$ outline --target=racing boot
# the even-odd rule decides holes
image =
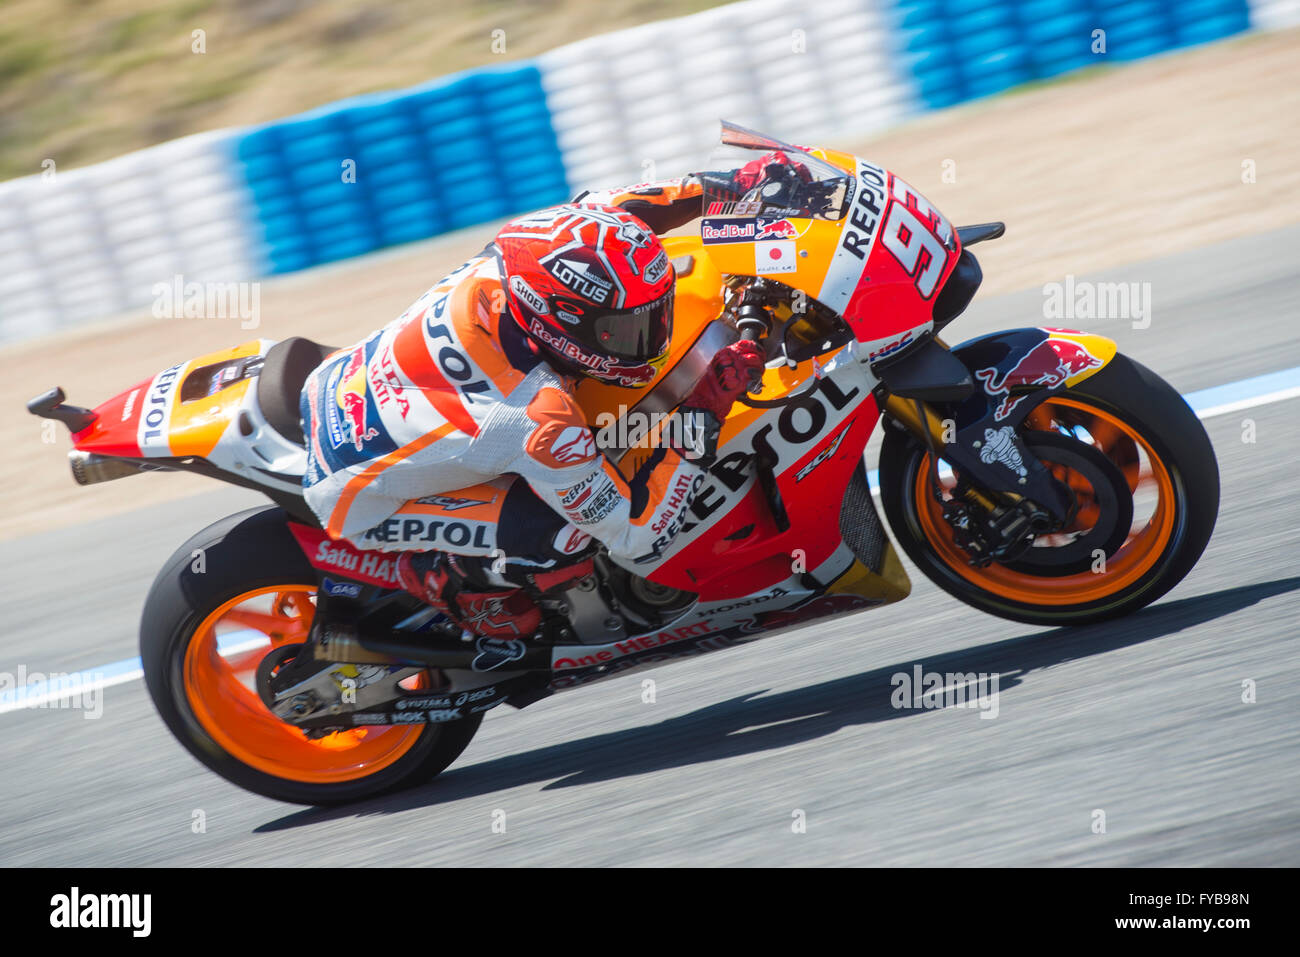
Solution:
[[[440,611],[467,632],[480,636],[496,638],[528,638],[535,634],[542,624],[543,615],[535,597],[566,588],[593,572],[594,564],[591,556],[565,565],[541,567],[507,561],[504,575],[491,571],[492,559],[470,557],[435,551],[401,553],[396,568],[400,583],[404,589]]]

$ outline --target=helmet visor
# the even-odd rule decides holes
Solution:
[[[664,354],[668,348],[671,336],[671,325],[674,290],[671,285],[666,293],[650,303],[632,309],[616,310],[595,310],[587,312],[592,321],[594,344],[602,353],[640,362],[647,362]]]

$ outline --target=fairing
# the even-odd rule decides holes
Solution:
[[[263,485],[279,491],[299,493],[305,458],[303,449],[271,428],[258,406],[256,385],[263,358],[274,342],[260,339],[176,364],[114,397],[94,409],[98,417],[91,427],[74,435],[74,445],[80,451],[132,459],[161,460],[201,459],[245,484]]]
[[[753,144],[721,169],[698,173],[706,184],[701,232],[708,253],[722,273],[762,277],[804,292],[844,317],[852,328],[863,356],[874,362],[898,353],[933,329],[934,302],[961,258],[961,242],[951,223],[905,180],[865,159],[833,150],[806,149],[724,124],[724,142]],[[776,206],[760,198],[761,188],[749,191],[739,205],[722,184],[746,163],[773,149],[810,168],[811,184],[833,197],[822,214],[796,216],[797,210]]]

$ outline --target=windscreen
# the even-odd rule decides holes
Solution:
[[[853,178],[843,170],[810,154],[801,148],[724,121],[721,146],[711,157],[710,169],[697,174],[703,183],[703,216],[708,217],[762,217],[767,220],[804,217],[831,220],[843,219],[851,203],[854,184]]]

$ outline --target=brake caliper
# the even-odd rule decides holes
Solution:
[[[976,567],[985,567],[994,562],[1013,561],[1031,546],[1036,536],[1050,532],[1061,526],[1046,510],[1036,503],[1023,497],[1004,505],[997,505],[962,480],[953,491],[952,499],[944,499],[935,491],[943,510],[943,518],[953,529],[955,543],[970,555],[970,563]]]

